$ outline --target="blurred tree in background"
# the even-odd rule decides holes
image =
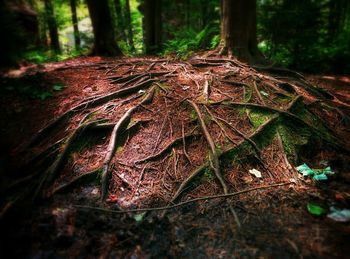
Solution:
[[[258,8],[258,19],[260,46],[265,55],[271,60],[281,63],[286,66],[296,69],[312,72],[321,71],[328,71],[345,73],[350,71],[350,67],[348,63],[350,56],[350,2],[346,0],[329,0],[325,1],[303,0],[260,0]]]
[[[262,52],[266,60],[295,69],[310,72],[330,72],[345,73],[350,71],[349,59],[350,55],[350,0],[233,0],[229,1],[221,0],[106,0],[102,1],[88,0],[20,0],[8,1],[0,0],[1,35],[3,35],[1,43],[6,52],[1,58],[2,64],[25,59],[31,62],[44,62],[91,53],[92,47],[95,53],[115,54],[136,55],[146,53],[165,55],[171,54],[185,59],[197,51],[217,48],[225,37],[220,29],[225,27],[222,19],[224,15],[221,3],[228,4],[231,19],[230,30],[232,41],[229,45],[230,52],[237,57],[250,62],[263,60]],[[104,46],[105,50],[96,51],[96,45]],[[89,13],[87,3],[94,6],[93,11]],[[249,37],[242,37],[241,32],[248,32]],[[98,16],[99,10],[103,10],[102,15]],[[100,30],[96,29],[97,24],[101,25]],[[111,48],[120,50],[111,52]],[[233,12],[239,10],[238,14]]]

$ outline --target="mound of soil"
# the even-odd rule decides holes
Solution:
[[[233,59],[195,57],[187,61],[169,60],[149,57],[141,58],[105,59],[95,57],[74,59],[10,73],[2,78],[1,112],[3,155],[1,190],[3,197],[1,222],[8,237],[2,244],[7,252],[17,256],[44,257],[178,257],[301,257],[342,257],[349,252],[345,241],[349,234],[348,224],[334,222],[325,217],[314,217],[307,212],[306,205],[311,201],[326,207],[348,207],[349,162],[349,88],[341,84],[330,87],[323,77],[309,76],[309,80],[300,74],[286,69],[266,68],[252,68]],[[301,177],[294,167],[305,162],[312,168],[331,167],[335,174],[324,183]]]

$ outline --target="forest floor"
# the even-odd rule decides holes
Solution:
[[[46,258],[120,258],[178,257],[193,258],[346,258],[350,253],[348,242],[350,235],[350,222],[337,222],[327,217],[331,207],[346,209],[350,207],[350,157],[348,152],[350,145],[350,76],[307,75],[301,84],[292,79],[290,70],[276,77],[225,59],[194,59],[187,61],[165,60],[154,57],[113,59],[94,57],[84,57],[61,62],[29,67],[11,71],[1,77],[0,102],[0,133],[1,247],[0,254],[7,254],[13,257]],[[332,130],[341,145],[335,143],[331,137],[325,137],[321,144],[312,140],[313,130],[324,130],[322,124],[314,124],[305,116],[306,123],[295,117],[301,110],[293,109],[298,96],[302,96],[305,106]],[[326,181],[316,181],[300,175],[294,167],[305,162],[312,168],[331,167],[335,173]],[[221,199],[213,197],[162,210],[156,208],[203,197],[224,193],[233,193],[229,198]],[[306,206],[311,202],[322,207],[327,212],[320,216],[311,215]],[[39,131],[63,114],[67,114],[46,131]],[[255,168],[263,175],[257,176],[248,172]],[[301,87],[309,84],[315,86],[317,90]],[[114,131],[116,145],[111,148]],[[313,129],[306,133],[305,126]],[[122,130],[117,124],[126,125]],[[155,208],[143,211],[139,208]],[[298,129],[290,132],[295,125]]]

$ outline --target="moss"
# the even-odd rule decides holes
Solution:
[[[246,115],[246,108],[242,107],[238,108],[238,113],[241,118],[244,118]]]
[[[156,84],[160,87],[156,87],[156,93],[158,93],[160,89],[158,88],[162,88],[161,89],[166,91],[167,90],[171,89],[172,87],[169,85],[163,82],[158,82],[158,84]]]
[[[269,145],[273,140],[276,134],[277,129],[279,122],[279,121],[277,122],[272,124],[264,128],[261,134],[256,135],[252,140],[255,142],[259,149],[261,149]]]
[[[294,163],[298,162],[297,161],[297,155],[301,146],[306,145],[308,144],[311,134],[310,130],[305,127],[291,125],[293,124],[289,120],[289,122],[285,121],[279,125],[278,130],[279,133],[281,137],[285,152],[286,152],[288,159]]]
[[[295,103],[292,109],[290,109],[290,111],[291,113],[296,114],[299,118],[304,119],[306,115],[306,111],[307,111],[303,102],[302,103],[302,99],[299,99],[296,104]]]
[[[288,103],[294,99],[290,96],[286,95],[278,95],[272,99],[274,100],[274,101],[278,103]]]
[[[244,90],[245,89],[243,98],[243,102],[249,102],[251,100],[252,96],[252,89],[250,88],[247,89],[245,86]]]
[[[128,130],[137,124],[139,122],[137,120],[131,119],[128,124],[126,130]]]
[[[232,149],[228,152],[226,153],[224,157],[228,160],[233,164],[241,163],[239,162],[245,157],[253,153],[254,153],[254,151],[249,143],[245,142],[244,143]]]
[[[190,117],[192,121],[195,120],[197,120],[198,116],[197,118],[197,113],[192,109],[190,112]]]
[[[217,153],[217,154],[221,154],[222,152],[222,147],[218,144],[216,142],[215,147],[215,149]]]
[[[306,109],[303,103],[302,103],[296,107],[298,107],[297,111],[293,110],[293,113],[297,114],[297,116],[301,118],[305,121],[309,123],[315,130],[314,129],[314,134],[318,135],[322,135],[322,138],[326,140],[326,141],[335,145],[337,145],[338,141],[331,131],[327,126],[325,123],[327,123],[317,116],[312,113]],[[302,127],[306,127],[303,125],[299,126]]]
[[[260,110],[254,109],[246,109],[247,111],[247,115],[250,121],[254,128],[255,129],[262,125],[263,124],[271,118],[272,114],[272,113]]]
[[[73,142],[71,146],[71,151],[76,151],[78,152],[87,148],[93,146],[93,142],[91,137],[80,137],[82,136],[78,137]]]
[[[215,180],[215,176],[213,172],[210,168],[207,167],[204,171],[204,174],[203,175],[206,180],[210,182],[214,181]]]

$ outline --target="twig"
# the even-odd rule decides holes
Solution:
[[[83,205],[75,205],[73,206],[79,209],[91,209],[99,211],[120,214],[139,212],[156,211],[167,210],[183,206],[200,201],[205,200],[224,198],[228,198],[246,193],[258,190],[266,189],[276,187],[292,184],[295,184],[292,182],[283,182],[281,183],[280,183],[269,185],[255,187],[236,192],[224,194],[215,195],[211,196],[205,196],[178,203],[173,205],[158,207],[144,208],[128,210],[121,211],[106,209],[98,207],[87,206]]]
[[[212,118],[213,121],[219,126],[221,130],[224,134],[227,139],[233,144],[235,144],[235,142],[229,135],[226,130],[218,120],[216,116],[211,112],[207,106],[205,106],[205,108],[209,114]]]
[[[157,137],[155,145],[153,149],[153,152],[151,153],[154,153],[158,146],[158,145],[161,135],[162,132],[164,127],[167,120],[168,114],[164,117],[163,122],[164,123],[162,123],[160,131]]]
[[[262,96],[257,86],[255,81],[253,81],[253,88],[255,91],[257,95],[259,100],[261,103],[261,104],[266,105],[266,104],[263,98],[262,97]]]
[[[147,164],[145,164],[140,174],[138,181],[137,186],[135,190],[135,191],[132,196],[138,195],[137,194],[137,193],[140,187],[142,179],[143,179],[144,174],[146,170]]]
[[[210,94],[210,85],[209,80],[205,80],[203,91],[203,96],[206,103],[208,103]]]
[[[192,162],[186,150],[186,147],[185,134],[184,124],[182,120],[182,137],[183,147],[183,151],[185,156],[189,162],[191,165],[192,163]]]

